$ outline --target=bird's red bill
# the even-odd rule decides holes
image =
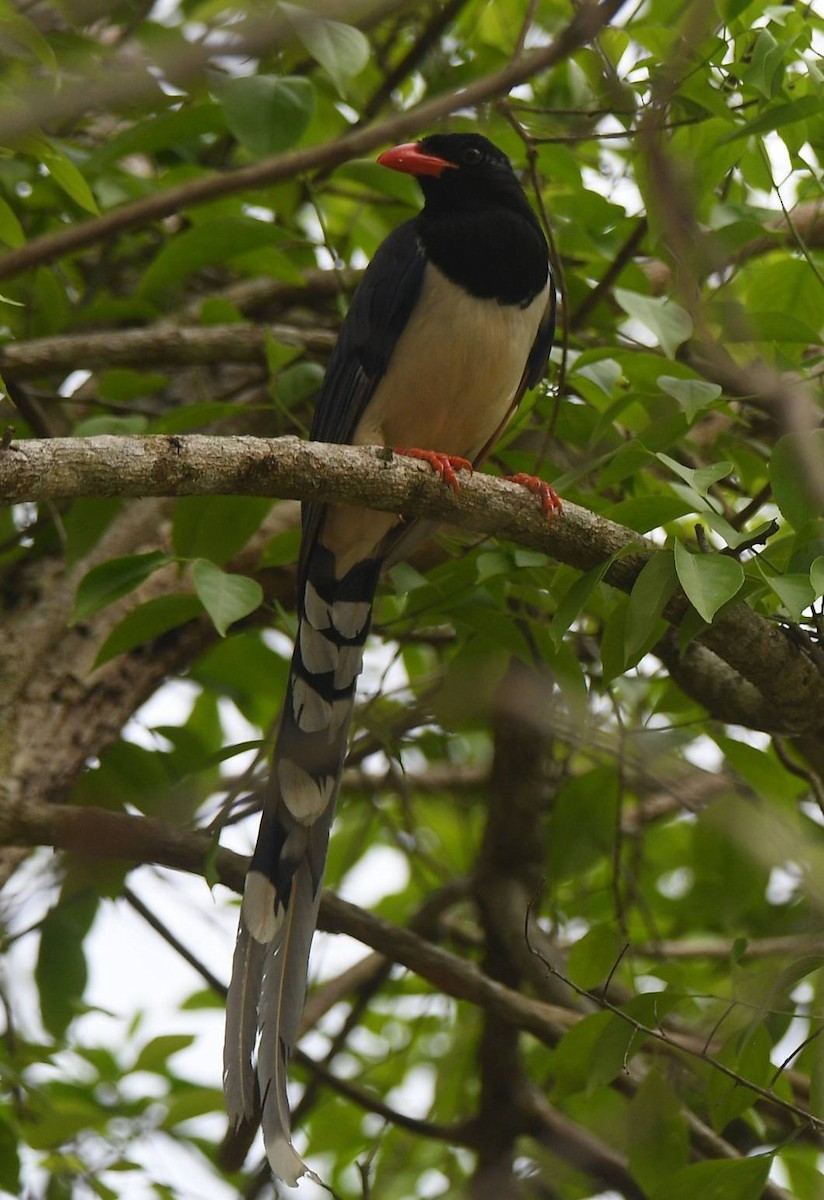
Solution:
[[[414,175],[440,176],[445,168],[456,168],[454,164],[443,158],[423,152],[418,143],[406,143],[397,146],[379,155],[377,159],[378,163],[395,170]]]

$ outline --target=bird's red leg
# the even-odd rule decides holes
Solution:
[[[456,470],[466,470],[472,473],[473,465],[470,461],[464,458],[430,450],[395,448],[394,453],[422,460],[428,463],[441,477],[444,483],[455,492],[459,491],[459,482],[456,474]]]
[[[540,499],[543,510],[547,517],[551,517],[562,512],[563,508],[561,499],[550,485],[538,477],[524,473],[518,473],[503,477],[507,480],[525,488],[533,494],[537,495]]]

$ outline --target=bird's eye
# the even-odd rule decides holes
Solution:
[[[461,152],[461,162],[465,165],[475,165],[480,162],[483,156],[481,150],[475,147],[469,147]]]

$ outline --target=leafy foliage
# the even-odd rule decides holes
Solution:
[[[489,464],[494,473],[542,472],[567,500],[631,531],[632,552],[618,552],[593,518],[600,563],[588,570],[501,542],[461,540],[447,530],[387,575],[377,611],[326,881],[442,957],[415,956],[396,929],[395,966],[373,956],[347,973],[327,963],[310,998],[312,1034],[294,1067],[297,1122],[315,1168],[339,1196],[517,1195],[812,1199],[822,1194],[824,754],[820,640],[824,592],[824,456],[819,417],[823,296],[821,17],[814,7],[747,0],[600,6],[600,23],[544,70],[537,56],[558,42],[579,7],[557,0],[315,6],[186,3],[155,8],[0,5],[0,204],[3,420],[17,438],[165,432],[304,434],[330,341],[364,261],[418,202],[414,185],[349,147],[354,130],[383,145],[440,127],[482,130],[512,156],[549,228],[565,303],[549,379],[528,396]],[[88,500],[12,507],[0,514],[4,880],[3,924],[15,968],[2,982],[7,1034],[0,1044],[0,1190],[49,1197],[272,1194],[258,1151],[224,1128],[217,1053],[194,1069],[188,1056],[200,1017],[219,1025],[220,988],[197,952],[198,920],[233,915],[226,891],[183,893],[145,910],[138,895],[157,862],[225,879],[216,846],[258,803],[291,645],[295,507],[245,495],[156,501]],[[97,922],[131,904],[205,977],[158,1033],[134,1010],[115,1039],[90,1010]],[[326,906],[322,920],[388,952],[378,925]],[[187,710],[153,705],[142,730],[133,715],[185,679]],[[198,1184],[172,1184],[163,1162],[170,1146],[197,1172]],[[41,842],[59,849],[56,869],[14,850]],[[132,860],[114,835],[130,817],[140,846]],[[249,350],[250,325],[269,331],[265,349]],[[481,104],[460,92],[487,81]],[[228,976],[228,932],[218,976]]]

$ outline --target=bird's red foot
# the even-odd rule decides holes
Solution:
[[[551,517],[562,512],[563,508],[561,499],[550,485],[536,476],[523,473],[518,473],[503,477],[507,480],[525,488],[533,494],[537,495],[540,499],[543,510],[547,517]]]
[[[430,450],[424,450],[415,448],[409,449],[396,448],[394,452],[397,454],[422,460],[428,463],[441,477],[444,483],[455,492],[459,491],[459,482],[456,474],[456,470],[464,470],[473,473],[473,464],[467,459]]]

